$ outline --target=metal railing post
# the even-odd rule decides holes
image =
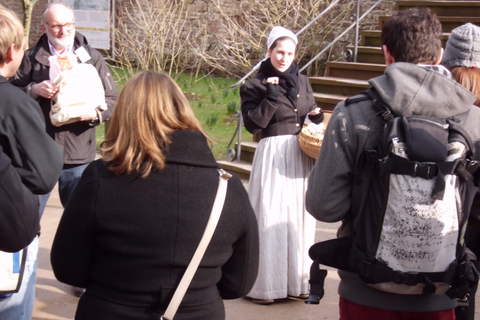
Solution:
[[[353,61],[356,62],[357,62],[358,47],[359,33],[359,26],[360,8],[360,0],[357,0],[356,9],[356,21],[355,30],[354,49],[354,54]]]
[[[242,133],[243,117],[241,110],[240,110],[239,114],[238,127],[238,137],[237,148],[236,161],[240,163],[241,149]]]

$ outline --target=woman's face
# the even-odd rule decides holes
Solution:
[[[281,40],[277,40],[276,46],[272,49],[268,49],[268,55],[270,56],[273,67],[280,72],[285,72],[290,66],[294,60],[295,56],[295,52],[296,46],[293,40],[288,38]]]

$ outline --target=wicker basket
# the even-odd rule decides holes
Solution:
[[[310,130],[309,130],[307,125],[304,125],[298,136],[300,146],[303,151],[309,156],[317,160],[319,154],[320,148],[322,144],[325,131],[326,128],[331,116],[331,111],[323,110],[322,111],[320,111],[324,113],[324,118],[321,124],[324,124],[324,128],[323,132],[316,134],[311,134]]]

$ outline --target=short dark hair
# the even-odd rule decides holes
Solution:
[[[410,8],[396,13],[384,23],[381,36],[382,44],[386,46],[396,62],[400,62],[432,64],[437,63],[442,46],[442,27],[436,15],[430,9]]]

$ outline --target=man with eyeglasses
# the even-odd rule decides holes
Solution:
[[[94,160],[96,153],[95,127],[104,121],[109,120],[112,114],[118,93],[113,79],[103,56],[89,45],[87,39],[81,34],[75,31],[75,19],[73,10],[66,3],[50,3],[44,11],[42,19],[42,27],[45,33],[39,40],[35,46],[27,50],[18,71],[10,80],[12,84],[21,88],[32,97],[37,100],[41,108],[45,119],[47,132],[63,150],[64,165],[58,184],[60,199],[64,207],[88,163]],[[106,108],[95,108],[95,115],[88,113],[79,117],[77,122],[56,126],[52,124],[49,113],[53,104],[51,100],[59,89],[52,84],[54,79],[50,79],[51,57],[56,57],[61,66],[61,62],[74,55],[77,62],[93,65],[97,71],[103,86],[105,96]],[[42,214],[50,194],[40,195],[40,214]],[[83,290],[74,287],[74,295],[81,295]]]

